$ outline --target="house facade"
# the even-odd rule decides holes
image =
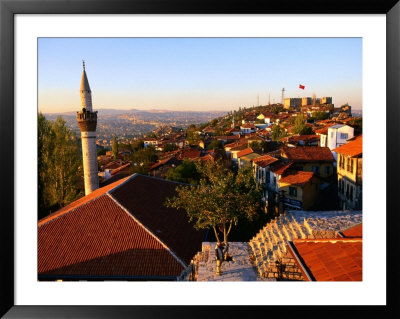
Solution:
[[[362,208],[362,136],[360,136],[342,146],[337,148],[334,150],[337,154],[338,158],[337,166],[338,182],[338,195],[340,200],[340,204],[343,209],[350,209],[357,210]]]

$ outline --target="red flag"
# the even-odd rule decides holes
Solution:
[[[300,84],[299,83],[299,88],[304,90],[305,88],[305,86]]]

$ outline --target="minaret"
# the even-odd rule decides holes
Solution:
[[[81,111],[77,112],[77,120],[81,133],[83,162],[85,191],[85,195],[87,195],[99,188],[98,175],[97,153],[96,146],[96,137],[97,111],[93,113],[92,106],[92,101],[91,92],[85,69],[85,63],[83,60],[83,71],[81,79],[80,93],[81,105],[82,106]]]

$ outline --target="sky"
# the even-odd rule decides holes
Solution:
[[[81,108],[79,91],[82,72],[82,60],[85,60],[87,74],[92,93],[93,109],[111,108],[116,109],[161,109],[189,111],[228,111],[259,104],[280,103],[282,96],[282,88],[285,88],[285,97],[310,97],[315,93],[317,97],[331,96],[336,107],[348,102],[355,109],[362,110],[362,38],[357,38],[38,38],[38,92],[39,112],[50,113],[77,111]],[[305,85],[305,90],[299,89],[299,84]]]

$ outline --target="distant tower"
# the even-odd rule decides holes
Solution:
[[[284,96],[285,88],[282,88],[282,106],[284,103]]]
[[[85,70],[85,63],[83,60],[83,71],[81,79],[80,93],[81,105],[82,109],[77,114],[77,120],[81,133],[83,162],[85,191],[85,195],[87,195],[99,188],[96,143],[97,111],[93,113],[92,106],[92,101],[91,92],[87,77]]]

